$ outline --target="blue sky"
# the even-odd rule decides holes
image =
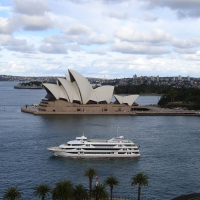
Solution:
[[[73,69],[87,77],[112,78],[132,77],[134,74],[152,76],[183,76],[200,77],[200,0],[81,0],[0,0],[0,74],[27,76],[63,76],[68,73],[68,69]]]

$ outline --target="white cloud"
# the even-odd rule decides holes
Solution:
[[[43,40],[47,43],[51,43],[60,44],[66,43],[67,39],[67,37],[62,35],[51,35],[47,37]]]
[[[9,12],[10,10],[10,6],[2,6],[1,2],[0,4],[0,11],[5,12]]]
[[[166,54],[170,53],[170,51],[163,47],[151,46],[149,46],[137,45],[126,42],[121,42],[117,41],[117,42],[113,44],[112,50],[118,52],[128,54],[138,54],[159,55]]]
[[[61,44],[57,44],[45,43],[46,44],[42,44],[40,47],[40,51],[44,53],[57,54],[67,54],[68,52],[66,46]]]
[[[16,15],[16,17],[19,21],[21,26],[24,30],[31,31],[45,30],[48,29],[53,28],[55,26],[53,22],[49,17],[48,15],[40,16],[33,16],[21,14],[22,15]]]
[[[0,34],[11,34],[16,30],[18,29],[18,24],[19,24],[17,20],[16,19],[12,19],[4,18],[0,17]]]
[[[146,13],[148,12],[144,13],[143,14],[140,18],[144,21],[147,21],[152,22],[157,21],[158,18],[153,14],[151,13]]]
[[[158,7],[167,7],[171,9],[172,10],[176,10],[178,15],[178,17],[200,17],[200,11],[199,9],[200,5],[200,1],[198,0],[165,0],[159,1],[161,0],[142,0],[146,5],[150,9]]]
[[[123,28],[119,28],[114,34],[114,36],[122,40],[129,41],[133,41],[133,39],[135,36],[136,31],[134,27],[121,27]]]
[[[200,30],[200,19],[198,16],[199,1],[190,0],[165,0],[161,1],[155,0],[96,0],[71,1],[39,0],[13,0],[12,2],[2,1],[0,7],[0,40],[1,60],[4,64],[0,66],[0,70],[4,70],[10,74],[16,74],[19,72],[14,70],[10,73],[6,66],[10,66],[11,60],[15,66],[19,68],[23,65],[29,70],[21,70],[24,75],[37,74],[39,70],[42,75],[65,74],[68,68],[72,68],[85,75],[100,76],[102,71],[106,77],[129,77],[133,74],[150,75],[163,75],[167,76],[179,73],[186,73],[192,76],[196,76],[199,66],[200,39],[198,34]],[[177,14],[182,20],[177,19]]]
[[[60,64],[58,63],[51,63],[53,64],[48,63],[45,63],[41,64],[41,65],[43,69],[43,70],[48,71],[55,70],[59,69]]]
[[[105,50],[106,49],[101,48],[97,48],[97,49],[89,51],[88,53],[92,54],[105,55],[107,54]]]
[[[103,14],[103,15],[107,16],[111,18],[115,18],[120,20],[124,20],[129,18],[129,14],[125,12],[120,12],[112,10],[108,11],[104,11]]]
[[[100,44],[106,44],[110,41],[109,40],[106,35],[102,34],[94,34],[90,36],[85,38],[86,37],[78,39],[78,43],[84,45]]]
[[[191,48],[200,46],[200,39],[195,38],[189,39],[183,39],[173,38],[172,43],[173,46],[180,48]]]
[[[43,59],[46,57],[44,55],[38,54],[34,54],[24,53],[20,53],[15,55],[20,58],[34,59]]]
[[[5,48],[11,51],[28,52],[34,52],[34,45],[28,44],[27,45],[27,41],[23,39],[17,39],[12,36],[13,35],[8,35],[0,34],[0,44]]]
[[[196,50],[192,48],[184,48],[186,49],[182,48],[173,48],[175,52],[176,52],[180,54],[195,54],[196,52]]]
[[[136,31],[134,29],[126,27],[123,28],[118,30],[117,30],[115,34],[116,37],[123,41],[136,42],[152,44],[156,44],[157,45],[161,44],[165,44],[169,42],[173,37],[169,34],[162,30],[158,29],[156,29],[152,31],[149,33],[136,33]]]
[[[84,25],[80,24],[74,24],[70,26],[64,31],[66,33],[64,34],[71,35],[89,35],[93,32],[92,29],[91,29],[88,27]]]
[[[2,46],[7,44],[12,40],[14,39],[13,36],[6,34],[0,34],[0,43]]]
[[[48,3],[42,0],[13,0],[15,4],[14,11],[21,14],[37,16],[39,15],[41,16],[45,14],[47,12],[51,11],[50,6],[47,4]]]
[[[10,62],[5,62],[1,63],[1,67],[2,66],[4,67],[0,68],[0,73],[6,74],[5,73],[5,72],[9,74],[22,74],[27,71],[31,69],[31,65],[30,64],[19,61],[8,61]]]
[[[79,45],[75,44],[70,44],[69,46],[68,44],[68,49],[72,51],[79,52],[81,51],[81,49]]]
[[[185,54],[181,56],[181,58],[187,61],[199,61],[200,63],[200,51],[198,52],[197,53],[192,55],[190,54]],[[199,66],[199,63],[198,64]]]

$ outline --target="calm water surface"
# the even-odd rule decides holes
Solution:
[[[85,170],[91,167],[97,169],[100,183],[108,176],[113,175],[119,178],[121,184],[114,189],[114,195],[123,196],[137,196],[137,187],[131,187],[131,177],[138,172],[145,172],[149,177],[149,186],[142,189],[142,198],[149,198],[153,200],[167,200],[182,194],[200,192],[200,180],[199,176],[200,172],[200,118],[191,116],[102,116],[36,116],[20,112],[21,105],[39,103],[46,93],[45,90],[17,90],[12,87],[17,83],[9,82],[0,82],[0,196],[4,189],[10,186],[17,186],[23,190],[23,199],[37,199],[32,194],[34,186],[41,183],[47,183],[53,187],[55,183],[66,179],[72,181],[74,185],[81,183],[88,187],[88,181],[84,174]],[[119,126],[119,133],[125,137],[134,141],[140,148],[141,157],[137,159],[74,159],[54,157],[51,153],[47,151],[47,147],[59,145],[80,135],[84,132],[88,138],[102,138],[109,139],[114,136]],[[136,102],[143,105],[157,103],[159,96],[140,96]]]

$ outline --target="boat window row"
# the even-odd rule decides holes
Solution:
[[[99,147],[104,146],[104,147],[108,146],[109,147],[113,147],[117,145],[113,144],[115,145],[111,144],[102,144],[104,145],[100,144],[92,144],[92,146],[96,146]]]
[[[109,152],[84,152],[84,154],[113,154],[115,153]]]
[[[114,154],[114,152],[80,152],[80,154]],[[118,154],[130,154],[134,153],[135,154],[139,154],[139,152],[118,152]],[[78,154],[78,152],[65,152],[67,153],[74,154]]]
[[[95,150],[95,151],[99,150],[120,150],[120,148],[110,148],[106,147],[105,149],[103,147],[101,148],[87,148],[89,149],[85,148],[81,148],[87,150]]]

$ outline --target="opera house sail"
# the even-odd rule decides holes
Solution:
[[[113,95],[114,90],[114,86],[108,86],[110,85],[102,86],[98,87],[94,89],[87,79],[77,72],[71,69],[68,69],[69,74],[64,76],[66,78],[58,78],[56,84],[44,83],[43,86],[48,94],[42,100],[38,106],[37,114],[120,114],[130,112],[134,110],[134,103],[139,95],[131,95],[127,96]],[[116,100],[112,102],[113,98]]]

